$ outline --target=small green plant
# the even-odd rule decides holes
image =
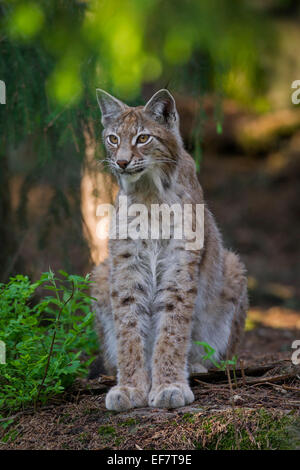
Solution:
[[[237,356],[233,356],[233,358],[225,360],[220,360],[222,361],[218,362],[214,359],[215,352],[216,353],[215,349],[211,347],[208,343],[200,341],[194,341],[195,343],[196,344],[203,347],[205,354],[202,358],[204,361],[208,360],[217,368],[221,370],[226,370],[227,366],[231,365],[235,368],[237,361]]]
[[[71,385],[76,377],[86,373],[89,365],[94,358],[97,347],[97,338],[93,328],[93,315],[91,311],[91,298],[87,293],[90,284],[89,275],[85,278],[60,271],[61,278],[56,277],[52,271],[43,274],[37,282],[32,283],[27,276],[19,275],[13,278],[6,284],[0,284],[0,340],[6,344],[6,360],[4,364],[0,364],[0,411],[4,414],[21,409],[38,402],[44,403],[55,395],[62,392]],[[42,299],[37,302],[36,298]]]

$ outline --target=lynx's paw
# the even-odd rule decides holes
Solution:
[[[194,396],[188,384],[180,383],[169,384],[161,385],[151,390],[149,397],[148,405],[152,407],[167,408],[175,408],[187,405],[194,401]]]
[[[117,411],[124,411],[132,408],[139,407],[147,406],[147,395],[145,391],[134,387],[126,386],[115,386],[107,394],[105,403],[107,409]]]
[[[195,363],[190,365],[190,373],[207,373],[208,371],[208,369],[200,363]]]

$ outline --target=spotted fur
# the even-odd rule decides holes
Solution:
[[[93,277],[95,282],[92,295],[98,299],[95,306],[103,343],[105,365],[109,372],[117,371],[118,384],[110,390],[106,398],[107,409],[120,410],[149,405],[170,408],[182,406],[192,402],[194,398],[188,382],[189,373],[203,371],[209,365],[209,361],[203,361],[204,351],[194,340],[204,341],[215,349],[215,359],[219,360],[234,352],[242,334],[247,306],[247,294],[245,270],[237,255],[224,249],[221,236],[212,215],[205,205],[204,244],[202,250],[185,250],[185,240],[155,240],[109,239],[109,258],[102,264],[94,269]],[[179,121],[174,99],[167,90],[161,90],[143,107],[131,108],[102,90],[97,90],[97,97],[102,112],[103,134],[109,167],[116,175],[120,185],[120,191],[116,201],[116,209],[118,213],[120,196],[127,195],[129,204],[141,203],[150,209],[151,204],[204,204],[202,190],[197,178],[194,162],[184,149],[179,130]],[[138,145],[136,137],[142,134],[150,135],[150,139],[142,145]],[[109,135],[115,135],[110,143]]]

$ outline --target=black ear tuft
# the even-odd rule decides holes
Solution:
[[[103,126],[106,126],[111,118],[112,118],[119,114],[126,109],[127,105],[126,105],[119,100],[108,93],[101,89],[96,89],[96,93],[97,99],[102,115],[102,122]]]
[[[178,120],[178,116],[175,101],[173,97],[168,90],[162,89],[155,93],[152,97],[147,103],[144,107],[144,111],[145,111],[155,120],[163,124],[170,126],[174,125]]]

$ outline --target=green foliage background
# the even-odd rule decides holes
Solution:
[[[18,0],[12,1],[4,0],[1,6],[0,37],[1,41],[0,76],[7,86],[7,107],[0,112],[5,112],[5,119],[1,118],[0,137],[5,143],[14,144],[21,142],[27,134],[35,134],[39,145],[40,163],[55,156],[66,141],[74,142],[80,154],[84,150],[81,128],[90,119],[99,122],[95,99],[95,87],[105,88],[128,102],[139,102],[144,84],[158,83],[176,90],[192,90],[198,95],[208,91],[217,91],[236,98],[248,105],[260,107],[265,105],[262,98],[264,89],[263,64],[264,53],[271,50],[274,40],[266,18],[247,1],[217,0],[104,0],[70,1],[48,0],[43,2]]]

